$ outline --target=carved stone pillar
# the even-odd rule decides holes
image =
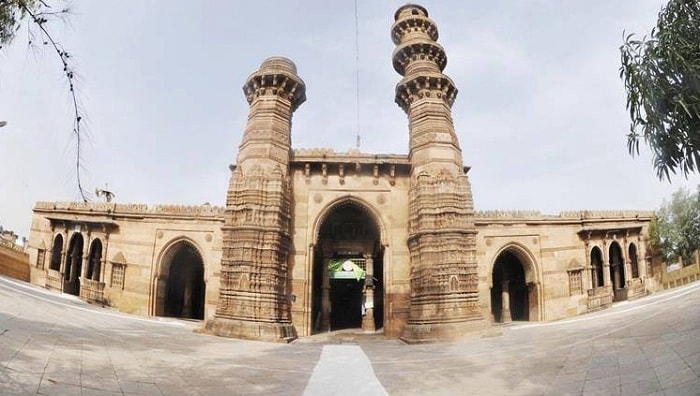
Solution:
[[[60,254],[60,264],[59,271],[63,279],[64,275],[64,274],[66,270],[66,266],[68,258],[67,255],[67,247],[66,249],[65,245]]]
[[[286,58],[274,57],[264,61],[259,70],[250,76],[243,89],[250,107],[249,117],[238,153],[237,166],[233,167],[228,190],[222,235],[221,285],[218,305],[214,317],[205,323],[205,331],[217,335],[271,341],[291,341],[297,337],[291,318],[288,288],[288,268],[291,240],[291,190],[289,176],[289,164],[291,153],[291,120],[293,111],[305,100],[305,84],[297,75],[294,63]]]
[[[330,280],[330,276],[328,266],[331,255],[324,254],[322,265],[322,285],[321,300],[321,331],[331,331],[331,312],[330,287],[331,289]]]
[[[364,307],[365,305],[364,315],[362,323],[362,329],[366,332],[375,332],[376,328],[374,316],[374,293],[373,270],[373,265],[374,265],[372,257],[368,255],[369,256],[365,256],[366,271],[364,293]]]
[[[611,268],[609,260],[608,244],[604,240],[603,245],[602,253],[603,257],[603,282],[604,286],[610,286],[612,279]]]
[[[502,302],[501,319],[501,323],[511,323],[512,319],[510,307],[509,281],[505,279],[502,283]]]
[[[408,243],[411,267],[411,296],[408,320],[400,338],[408,342],[425,342],[456,338],[484,330],[488,324],[479,308],[476,251],[476,230],[473,220],[473,202],[470,184],[463,165],[461,152],[451,116],[451,108],[458,92],[451,79],[442,73],[447,61],[444,49],[437,43],[438,33],[436,25],[429,17],[426,9],[418,5],[408,4],[397,9],[391,37],[396,45],[393,58],[394,69],[403,77],[396,87],[395,102],[407,113],[409,124],[409,157],[412,166],[409,193],[409,228]]]

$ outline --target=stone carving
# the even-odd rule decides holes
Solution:
[[[288,259],[291,241],[290,235],[291,195],[289,176],[289,163],[291,152],[289,144],[292,112],[305,100],[305,85],[296,74],[296,66],[286,58],[275,57],[265,60],[258,71],[252,74],[243,89],[250,106],[250,114],[239,152],[238,165],[232,173],[227,194],[227,203],[224,215],[220,300],[214,318],[205,324],[206,331],[219,335],[276,341],[289,341],[297,337],[291,321],[287,295],[288,279]]]
[[[396,21],[392,28],[392,38],[397,47],[394,53],[394,69],[404,77],[396,86],[396,103],[408,114],[410,127],[409,156],[413,164],[409,192],[409,234],[408,243],[411,267],[411,297],[408,321],[401,338],[409,342],[423,342],[458,337],[467,333],[484,329],[487,325],[478,307],[478,282],[476,252],[476,235],[471,188],[461,162],[461,153],[454,130],[450,109],[458,92],[451,79],[442,73],[446,63],[446,56],[443,49],[436,41],[438,36],[437,27],[423,7],[409,4],[399,8],[395,15]],[[442,151],[440,158],[454,158],[452,163],[434,160],[436,151]]]

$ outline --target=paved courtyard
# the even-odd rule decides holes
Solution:
[[[288,345],[226,339],[194,333],[200,323],[136,317],[89,305],[71,296],[60,295],[0,276],[0,394],[55,395],[271,395],[458,395],[581,395],[700,395],[700,284],[694,284],[634,301],[617,304],[611,309],[565,321],[550,323],[522,323],[496,329],[494,337],[451,343],[406,346],[399,341],[341,333],[304,338]]]

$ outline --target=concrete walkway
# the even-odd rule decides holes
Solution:
[[[356,345],[324,345],[320,359],[315,368],[304,392],[305,396],[355,396],[359,395],[374,396],[383,396],[388,395],[375,376],[371,363],[360,347]]]
[[[193,333],[196,322],[137,317],[89,305],[72,296],[60,295],[32,286],[0,277],[0,395],[7,395],[341,395],[345,394],[436,395],[474,394],[483,395],[700,395],[700,284],[689,285],[632,302],[618,304],[607,310],[555,323],[520,323],[502,328],[503,336],[441,344],[406,345],[398,341],[374,338],[313,336],[288,344],[272,344],[215,337]]]

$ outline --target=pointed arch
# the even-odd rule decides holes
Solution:
[[[80,278],[82,269],[82,265],[84,245],[84,239],[81,233],[76,232],[71,236],[67,254],[64,275],[64,283],[63,292],[78,296],[80,293]]]
[[[86,276],[86,278],[96,281],[100,281],[101,277],[102,266],[103,250],[103,244],[100,238],[96,238],[91,242],[89,251],[88,262],[88,266]]]
[[[597,246],[592,246],[590,253],[590,259],[592,283],[592,288],[600,287],[604,286],[603,259],[602,250]]]
[[[639,278],[639,270],[638,257],[637,248],[634,243],[630,243],[628,249],[628,256],[630,264],[630,272],[631,270],[630,278]]]
[[[312,307],[309,323],[310,333],[340,329],[361,327],[366,331],[373,331],[383,328],[385,323],[384,307],[385,303],[384,287],[385,269],[384,254],[388,239],[385,225],[380,213],[369,203],[361,198],[349,195],[345,195],[327,203],[319,213],[310,229],[312,238],[309,272],[311,281],[308,291]],[[365,271],[360,278],[346,277],[336,271],[331,272],[329,265],[333,262],[346,262],[350,261]]]
[[[382,218],[381,213],[365,200],[359,197],[348,194],[337,198],[329,202],[320,212],[313,226],[313,230],[312,241],[317,241],[322,226],[330,215],[336,211],[340,207],[347,205],[353,206],[361,211],[366,213],[373,222],[378,232],[381,245],[385,247],[388,243],[387,228]]]
[[[51,256],[51,260],[49,266],[49,270],[60,271],[60,267],[64,243],[63,235],[59,233],[55,235],[53,242]]]
[[[172,240],[164,246],[159,256],[157,269],[154,279],[153,315],[158,316],[178,317],[192,319],[203,319],[204,315],[206,288],[205,275],[205,264],[201,249],[192,239],[182,236]]]
[[[503,245],[492,258],[488,275],[488,283],[491,287],[491,312],[496,322],[508,322],[512,320],[520,320],[539,321],[543,319],[541,284],[541,273],[533,254],[528,248],[517,242],[511,241]]]

